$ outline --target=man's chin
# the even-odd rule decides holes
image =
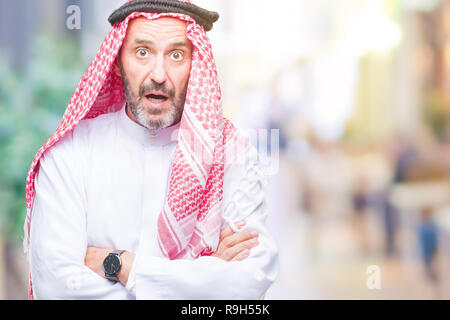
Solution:
[[[156,118],[161,118],[165,113],[166,115],[166,111],[167,110],[163,109],[147,108],[145,114],[145,116],[151,119]]]
[[[143,126],[149,129],[154,130],[160,129],[164,127],[163,119],[162,116],[148,115],[146,115],[144,119],[138,119],[138,122]]]
[[[145,127],[151,130],[157,130],[167,128],[175,124],[174,119],[170,119],[166,116],[166,112],[160,112],[160,114],[151,114],[146,112],[145,116],[144,118],[140,117],[141,118],[137,119],[140,124]]]

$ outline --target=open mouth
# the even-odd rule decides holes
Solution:
[[[168,96],[162,93],[150,93],[145,96],[150,102],[156,104],[160,104],[166,102],[169,98]]]

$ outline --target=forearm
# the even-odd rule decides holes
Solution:
[[[135,258],[135,254],[130,252],[125,252],[121,255],[122,259],[122,265],[121,269],[118,274],[118,278],[120,283],[125,287],[127,286],[131,270],[134,263]],[[133,281],[132,279],[129,280]]]
[[[50,259],[51,268],[47,263],[40,261],[38,252],[30,250],[31,274],[33,285],[34,299],[80,299],[84,300],[95,299],[123,299],[132,298],[128,292],[120,283],[114,283],[99,276],[84,265],[68,260]]]
[[[85,265],[99,276],[106,279],[104,268],[103,270],[103,262],[108,255],[116,249],[106,248],[92,247],[92,246],[87,248],[85,259],[84,261]],[[135,254],[127,251],[125,251],[120,254],[121,263],[121,267],[117,275],[118,280],[122,285],[126,287],[129,277],[130,272],[134,262]]]

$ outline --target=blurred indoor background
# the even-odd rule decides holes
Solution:
[[[450,0],[196,0],[196,4],[221,12],[221,18],[210,34],[223,92],[225,113],[244,132],[270,132],[276,137],[264,151],[269,178],[267,199],[270,210],[269,223],[280,249],[280,275],[266,295],[266,299],[450,299]],[[28,266],[22,249],[26,174],[35,153],[55,129],[78,82],[95,55],[109,28],[106,17],[123,2],[119,0],[0,0],[0,299],[26,299]],[[66,23],[70,15],[66,11],[72,4],[81,8],[81,29],[70,30]]]

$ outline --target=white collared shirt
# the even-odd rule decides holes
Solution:
[[[246,218],[246,228],[257,230],[259,234],[259,245],[251,250],[249,257],[242,261],[226,262],[218,258],[207,256],[192,260],[169,260],[162,255],[158,246],[156,221],[166,198],[172,158],[175,148],[178,125],[156,131],[149,130],[133,122],[127,115],[125,106],[120,111],[81,121],[75,129],[43,155],[35,183],[36,194],[33,204],[29,255],[35,299],[261,299],[278,274],[278,258],[276,245],[266,226],[267,209],[264,200],[263,180],[254,173],[259,164],[249,159],[232,166],[224,177],[223,204],[223,227],[228,222]],[[84,262],[87,246],[121,249],[137,254],[126,286],[104,279],[85,266]]]

